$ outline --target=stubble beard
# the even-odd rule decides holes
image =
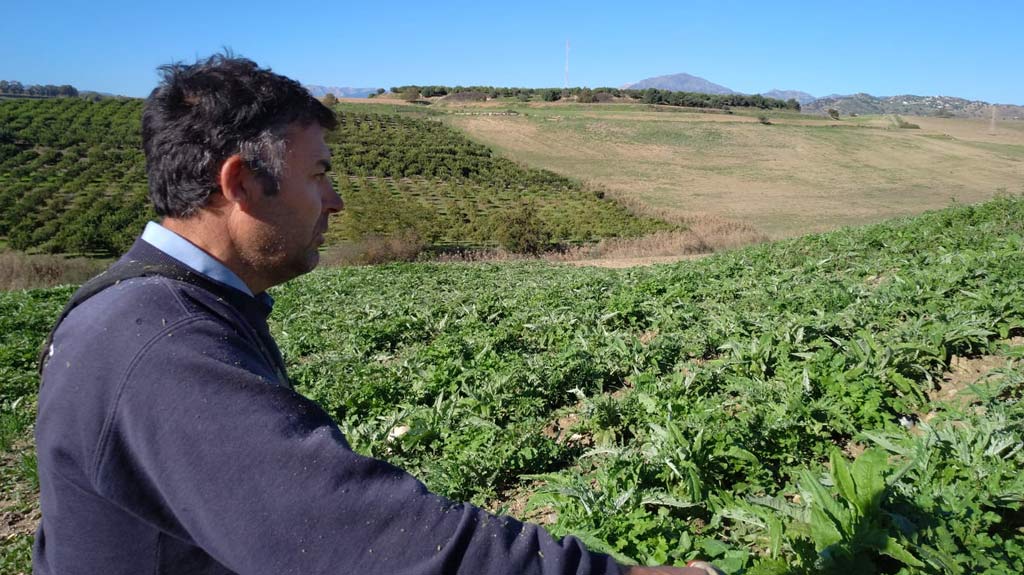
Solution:
[[[247,258],[249,266],[262,277],[266,278],[270,286],[279,285],[310,272],[317,267],[320,258],[317,243],[320,227],[317,232],[301,249],[289,244],[288,238],[276,233],[263,235],[255,242],[253,250],[249,253]]]

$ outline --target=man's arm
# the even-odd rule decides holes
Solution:
[[[620,568],[607,556],[590,552],[572,536],[558,542],[541,528],[505,517],[496,517],[468,504],[455,504],[428,492],[420,482],[394,466],[353,453],[333,421],[314,403],[274,383],[258,352],[226,325],[204,319],[154,338],[130,368],[109,424],[99,441],[92,480],[103,495],[169,534],[197,545],[233,571],[250,574],[334,572],[338,573],[617,574]]]
[[[623,575],[720,575],[722,572],[709,563],[701,561],[691,561],[686,567],[682,568],[663,566],[651,567],[629,566],[620,566],[623,570]]]

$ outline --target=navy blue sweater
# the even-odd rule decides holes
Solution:
[[[589,552],[572,536],[558,542],[541,528],[432,495],[419,481],[392,465],[355,454],[326,412],[288,387],[279,354],[265,323],[269,309],[256,299],[210,280],[201,286],[160,276],[127,280],[102,291],[72,311],[55,333],[51,355],[43,374],[36,431],[41,492],[42,519],[34,551],[35,574],[288,574],[619,574],[618,566],[607,556]],[[140,240],[123,259],[178,266],[174,260]]]

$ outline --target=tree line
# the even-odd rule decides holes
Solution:
[[[609,101],[614,98],[624,98],[648,104],[657,104],[688,107],[709,108],[750,107],[764,109],[785,109],[800,111],[802,105],[795,99],[783,100],[755,94],[709,94],[648,88],[642,90],[604,87],[594,88],[579,87],[565,88],[529,88],[482,86],[403,85],[390,88],[391,93],[399,95],[406,99],[430,98],[458,94],[476,94],[490,99],[501,98],[516,98],[526,102],[538,98],[544,101],[558,101],[572,98],[581,103],[591,103]],[[379,90],[378,95],[384,92]]]
[[[70,85],[31,85],[25,86],[21,82],[15,81],[0,80],[0,94],[5,95],[43,97],[75,97],[79,96],[79,91],[74,87]]]

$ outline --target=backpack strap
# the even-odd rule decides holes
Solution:
[[[52,354],[52,347],[54,335],[60,325],[70,312],[85,301],[109,287],[117,284],[128,279],[152,276],[162,276],[204,287],[209,285],[209,281],[199,275],[177,266],[163,263],[146,263],[134,260],[119,263],[93,278],[81,286],[72,296],[61,312],[54,326],[49,333],[40,350],[38,360],[38,369],[40,377],[47,362]]]

